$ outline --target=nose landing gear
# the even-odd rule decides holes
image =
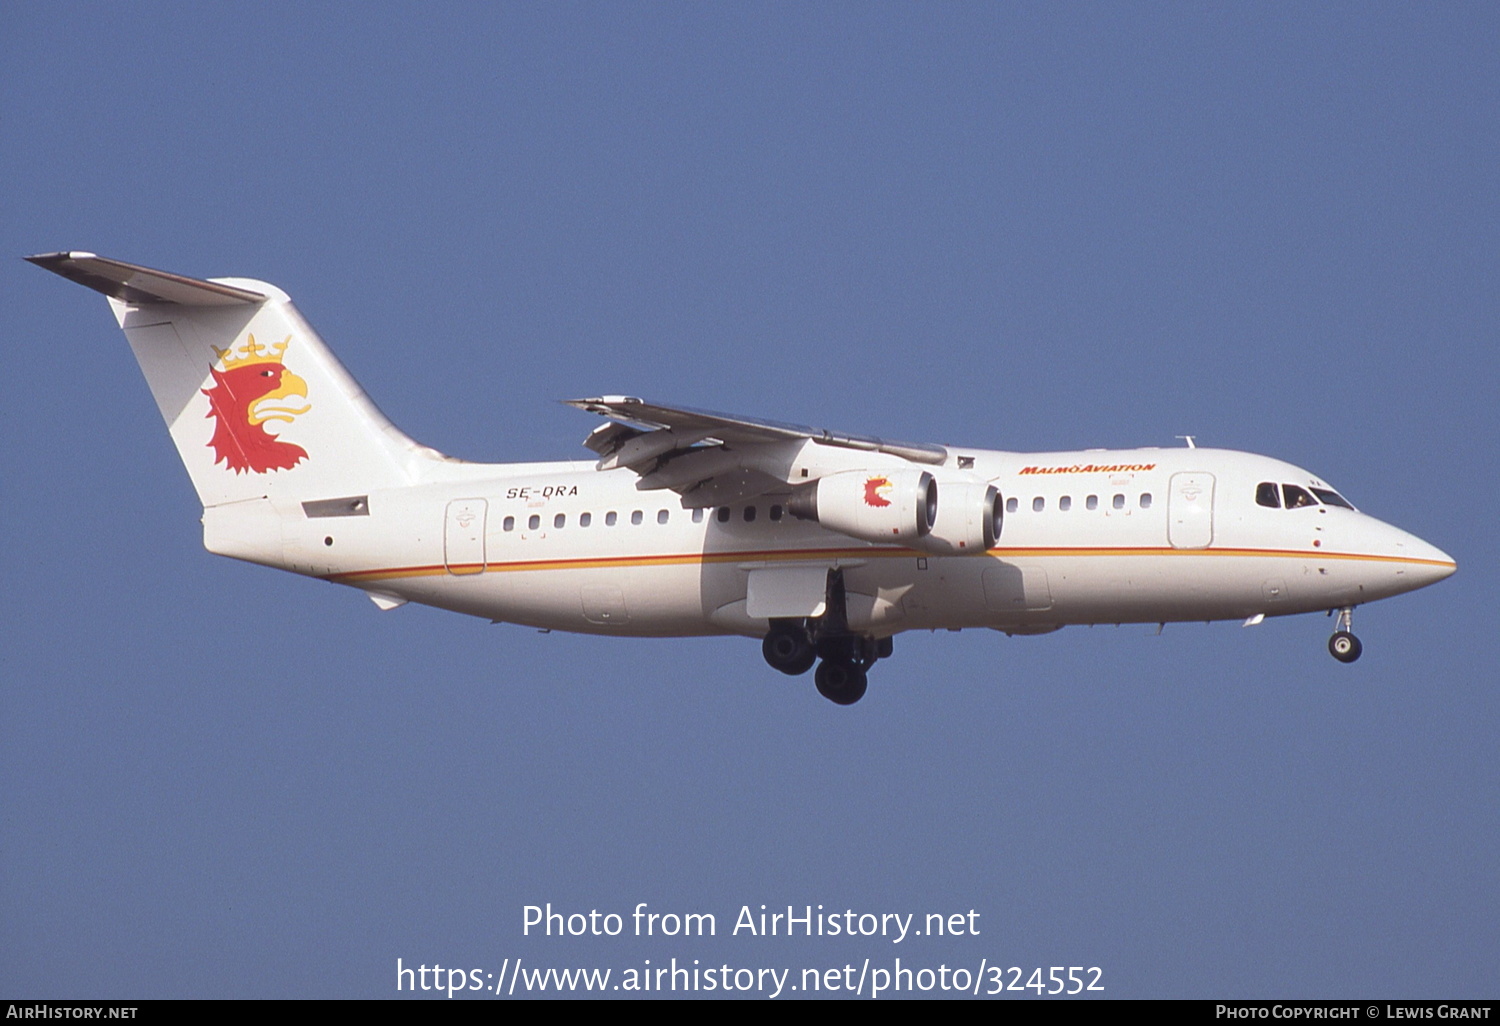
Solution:
[[[1357,660],[1362,652],[1362,644],[1352,632],[1352,607],[1344,607],[1339,610],[1334,632],[1329,641],[1328,646],[1331,655],[1340,662],[1351,663]]]

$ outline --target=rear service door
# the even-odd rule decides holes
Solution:
[[[445,524],[445,564],[450,574],[458,575],[483,573],[486,558],[485,539],[487,504],[485,499],[458,499],[448,503]]]

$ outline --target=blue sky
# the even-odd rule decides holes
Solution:
[[[1109,996],[1494,996],[1500,937],[1494,541],[1500,17],[1490,5],[57,5],[11,5],[0,33],[0,276],[9,360],[0,410],[4,669],[0,709],[0,992],[12,996],[389,996],[403,964],[640,967],[645,959],[762,966],[1100,965]],[[418,440],[471,460],[572,459],[595,421],[553,400],[616,392],[864,433],[1019,450],[1198,443],[1263,452],[1309,468],[1367,510],[1453,553],[1461,572],[1435,588],[1358,610],[1363,660],[1346,668],[1327,657],[1328,620],[1083,629],[1028,640],[984,632],[902,636],[860,706],[842,710],[766,667],[748,639],[634,641],[551,635],[410,607],[381,614],[359,594],[205,554],[192,490],[104,301],[16,258],[79,248],[197,276],[255,276],[281,285],[390,417]],[[763,904],[883,913],[980,912],[980,936],[906,941],[726,937],[738,909]],[[524,905],[571,910],[713,912],[721,928],[713,940],[522,937]]]

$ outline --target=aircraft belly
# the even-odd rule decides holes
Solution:
[[[1000,561],[984,569],[982,579],[985,605],[989,612],[1010,615],[1046,611],[1054,605],[1046,567],[1036,564],[1019,564]]]
[[[371,588],[384,594],[394,595],[415,602],[469,615],[491,619],[502,619],[501,612],[507,605],[507,581],[497,580],[497,576],[489,573],[454,576],[445,573],[371,582]]]
[[[496,619],[547,629],[591,633],[645,636],[679,636],[718,633],[702,615],[697,566],[674,566],[572,569],[515,570],[496,575],[511,578],[503,604],[493,613]]]
[[[902,629],[936,629],[989,626],[993,618],[985,605],[984,572],[997,561],[983,556],[922,559],[914,560],[908,570],[910,586],[901,593],[900,600],[905,619]]]
[[[1039,561],[1047,570],[1053,599],[1052,614],[1061,623],[1197,621],[1246,618],[1256,614],[1279,615],[1325,609],[1347,600],[1351,588],[1301,557],[1239,555],[1210,551],[1156,555],[1065,557]]]

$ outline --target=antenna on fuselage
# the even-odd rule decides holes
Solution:
[[[1195,436],[1189,435],[1180,435],[1178,436],[1173,436],[1179,439],[1185,440],[1187,447],[1191,449],[1196,449]]]

